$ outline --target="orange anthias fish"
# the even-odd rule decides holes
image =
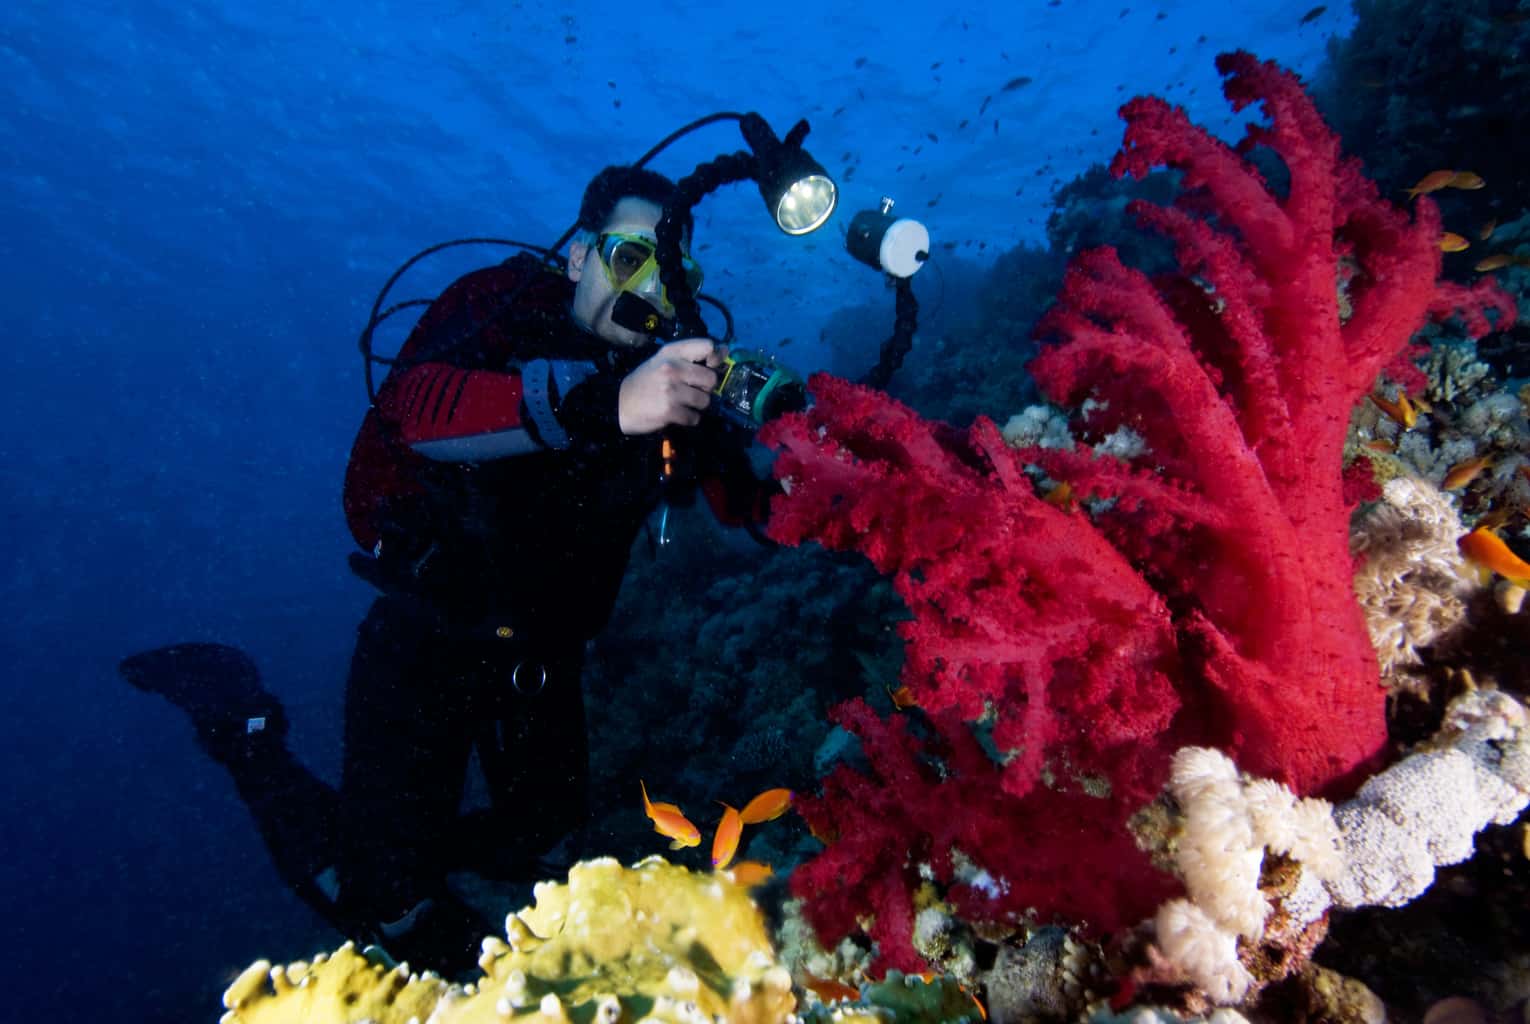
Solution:
[[[1423,177],[1413,188],[1406,190],[1410,199],[1418,195],[1431,193],[1449,186],[1457,174],[1454,170],[1436,170]]]
[[[1519,586],[1530,587],[1530,564],[1519,558],[1497,534],[1488,529],[1478,528],[1458,539],[1458,549],[1465,559],[1482,570],[1500,575]]]
[[[1439,247],[1442,251],[1450,253],[1463,251],[1470,247],[1470,242],[1462,236],[1456,233],[1446,231],[1440,236]]]
[[[645,812],[653,822],[655,831],[672,840],[671,849],[675,850],[699,845],[700,839],[699,829],[684,817],[677,805],[664,803],[656,804],[649,800],[644,781],[640,780]]]
[[[735,884],[749,888],[762,884],[773,876],[773,869],[767,864],[756,861],[740,861],[733,865],[727,870],[727,874]]]
[[[712,850],[712,864],[715,871],[725,869],[732,860],[737,850],[740,840],[743,824],[738,810],[723,802],[724,813],[715,832]]]
[[[751,825],[773,820],[784,814],[791,806],[793,799],[792,790],[784,788],[778,788],[762,792],[747,803],[740,813],[741,824]]]
[[[1474,479],[1485,469],[1492,465],[1492,456],[1484,455],[1461,461],[1450,468],[1444,477],[1441,486],[1441,490],[1448,490],[1464,487]]]
[[[804,970],[802,974],[802,986],[813,992],[827,1005],[840,1000],[852,1001],[860,999],[860,989],[835,980],[819,978]]]
[[[1073,493],[1071,485],[1068,481],[1062,481],[1050,489],[1043,498],[1045,502],[1065,511],[1069,511],[1072,507]]]
[[[1497,226],[1497,218],[1492,218],[1480,227],[1478,234],[1479,240],[1485,241],[1491,238]]]
[[[1477,262],[1473,268],[1478,272],[1488,272],[1504,268],[1514,262],[1512,254],[1500,252],[1487,257]]]
[[[1381,410],[1386,415],[1405,429],[1410,429],[1417,423],[1417,411],[1409,401],[1406,392],[1400,392],[1398,399],[1394,402],[1376,394],[1370,394],[1370,398]]]
[[[1448,187],[1463,190],[1478,190],[1485,187],[1485,180],[1478,174],[1468,171],[1462,171],[1454,174],[1448,183]]]
[[[917,700],[910,687],[905,684],[896,688],[886,687],[886,691],[896,710],[902,711],[917,706]]]

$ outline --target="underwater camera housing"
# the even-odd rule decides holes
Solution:
[[[713,407],[730,420],[746,428],[755,429],[786,413],[800,411],[807,407],[807,394],[802,380],[795,372],[776,363],[774,358],[764,353],[752,350],[737,350],[725,358],[722,377],[713,393],[715,397]]]
[[[710,408],[735,424],[753,430],[783,414],[804,409],[807,405],[807,393],[801,377],[766,353],[740,348],[725,359],[720,381],[713,390],[714,400]],[[620,326],[658,338],[673,340],[681,334],[679,322],[664,316],[647,301],[633,293],[625,293],[616,300],[611,319]]]

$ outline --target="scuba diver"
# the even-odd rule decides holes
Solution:
[[[586,188],[566,265],[525,252],[457,279],[427,309],[408,336],[362,422],[345,476],[343,509],[359,549],[351,567],[380,591],[361,623],[346,685],[343,774],[338,791],[313,776],[286,748],[287,719],[246,654],[218,644],[182,644],[134,655],[120,665],[130,684],[169,700],[187,714],[205,751],[228,770],[286,883],[343,934],[383,946],[393,957],[446,972],[472,968],[481,938],[500,930],[448,890],[446,874],[464,868],[492,878],[528,881],[547,876],[544,857],[572,860],[586,816],[588,753],[581,673],[587,647],[611,615],[633,542],[659,501],[699,490],[726,525],[763,524],[778,483],[756,479],[746,454],[750,433],[707,411],[732,364],[727,347],[703,335],[667,341],[620,323],[636,298],[650,325],[673,313],[656,258],[660,220],[677,186],[639,163],[602,169]],[[476,754],[492,807],[459,813],[471,757]],[[686,285],[698,289],[701,269],[689,258],[690,212],[678,214]],[[684,453],[686,486],[674,487],[676,451]]]

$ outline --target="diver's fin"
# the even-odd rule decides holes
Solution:
[[[120,674],[135,688],[162,696],[187,714],[197,731],[199,741],[214,757],[223,760],[243,754],[253,741],[279,740],[285,735],[287,723],[280,702],[261,686],[258,669],[248,655],[234,647],[212,643],[183,643],[142,652],[123,659],[118,666]]]

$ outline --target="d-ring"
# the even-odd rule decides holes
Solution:
[[[537,681],[534,689],[529,689],[521,683],[519,678],[521,670],[527,667],[527,662],[519,662],[512,671],[512,685],[517,692],[526,695],[536,695],[544,690],[548,680],[546,666],[540,663],[534,663]],[[528,686],[532,672],[528,668]]]

